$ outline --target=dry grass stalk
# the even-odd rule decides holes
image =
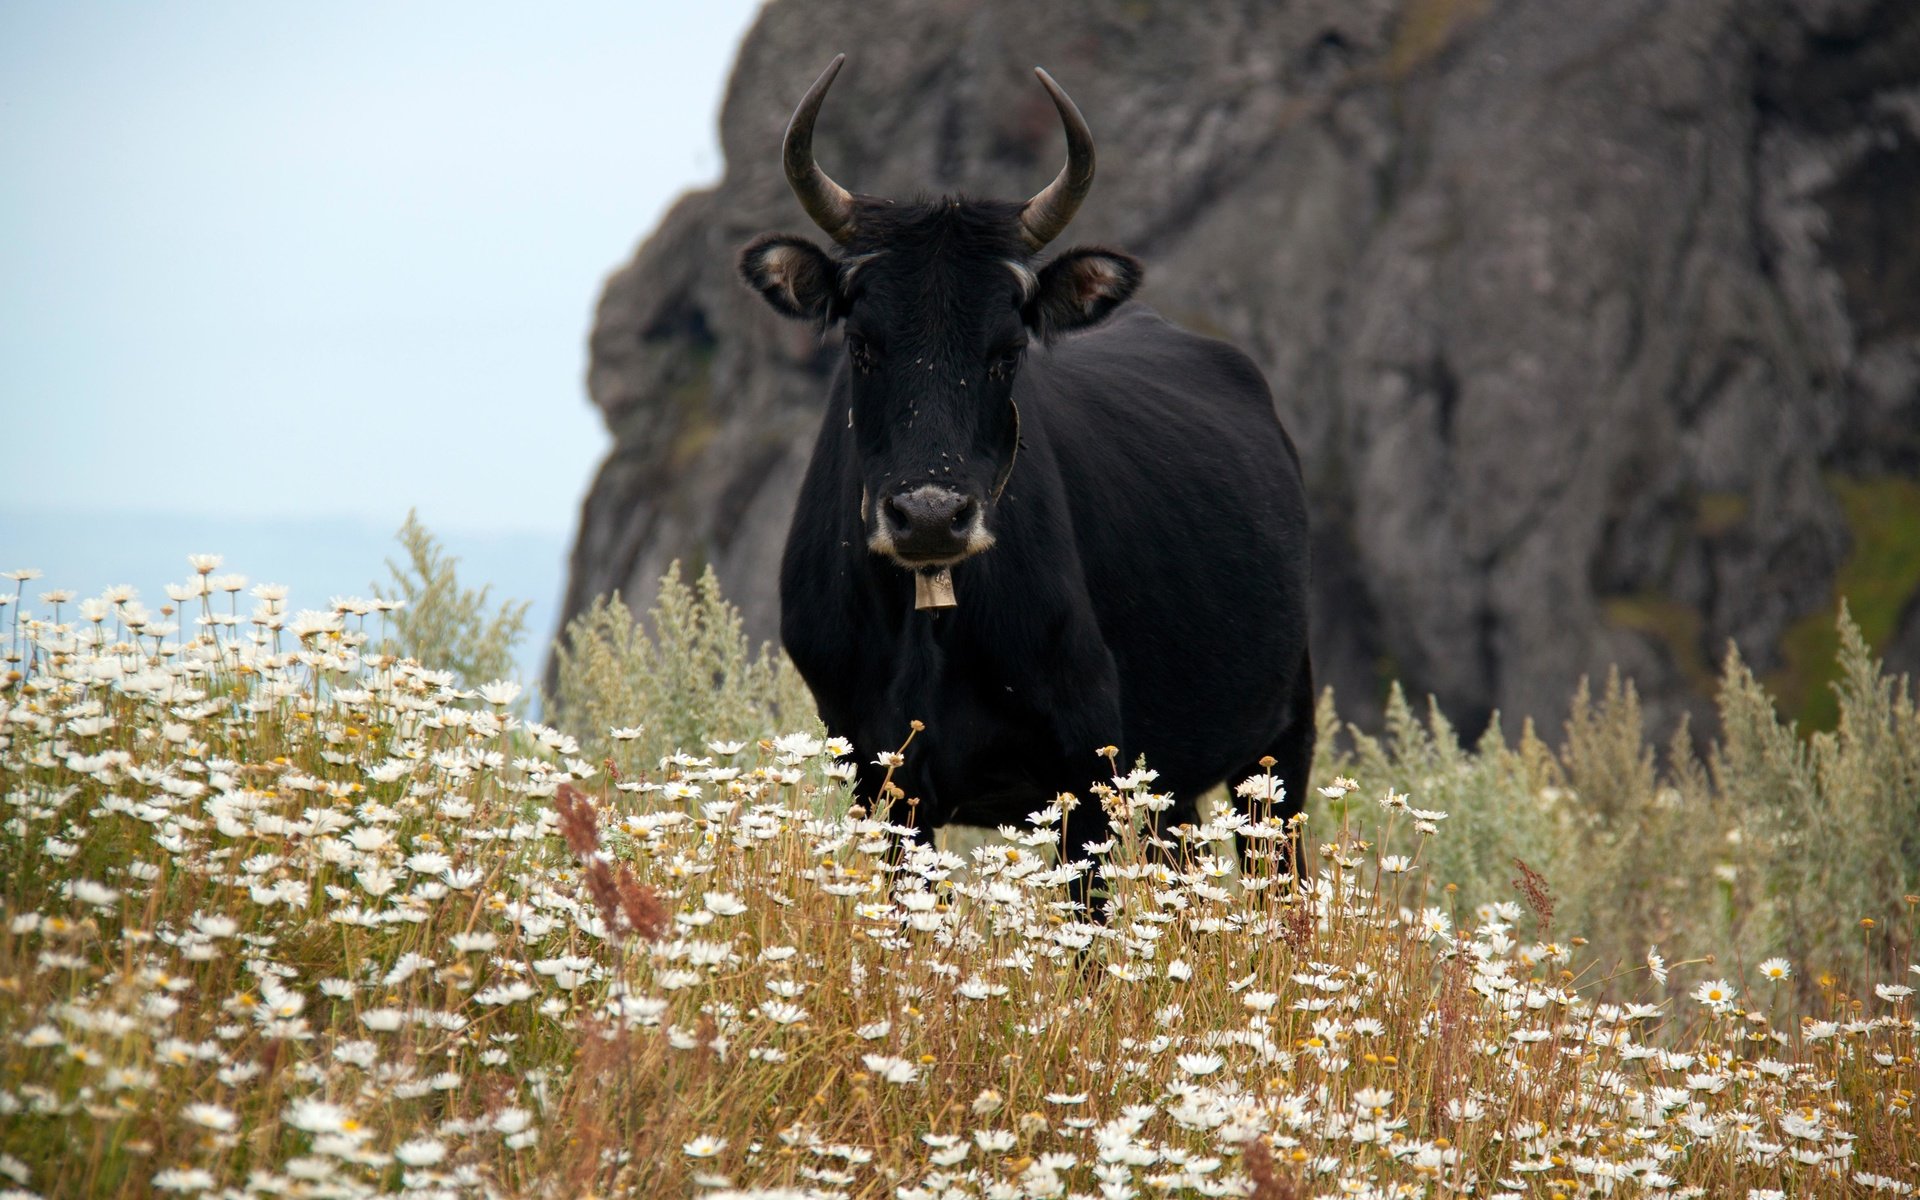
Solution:
[[[1293,1181],[1280,1175],[1270,1147],[1261,1138],[1253,1138],[1244,1145],[1243,1158],[1252,1185],[1251,1200],[1297,1200],[1299,1193]]]
[[[570,851],[582,864],[589,894],[604,924],[618,943],[636,936],[645,941],[655,940],[665,932],[671,921],[653,890],[637,882],[628,864],[621,864],[617,874],[601,850],[597,813],[591,798],[570,783],[562,783],[555,792],[555,808],[559,815],[558,827]]]
[[[1519,858],[1514,856],[1512,863],[1520,872],[1520,876],[1511,881],[1513,887],[1520,892],[1524,900],[1536,917],[1538,931],[1543,934],[1551,928],[1554,909],[1554,897],[1544,877]]]

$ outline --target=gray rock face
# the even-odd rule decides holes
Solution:
[[[607,286],[593,334],[589,390],[616,440],[584,503],[566,610],[616,588],[642,608],[669,560],[713,564],[757,636],[776,636],[778,557],[838,343],[776,318],[734,280],[734,250],[768,228],[814,233],[784,184],[777,150],[790,108],[835,51],[851,57],[822,114],[815,151],[829,173],[856,192],[1027,196],[1052,176],[1063,153],[1058,121],[1028,69],[1042,63],[1072,92],[1095,130],[1101,166],[1092,198],[1060,244],[1106,241],[1146,260],[1144,300],[1188,327],[1233,341],[1262,364],[1305,463],[1314,500],[1317,670],[1363,718],[1390,676],[1432,694],[1470,732],[1497,710],[1558,725],[1575,678],[1619,664],[1640,683],[1656,721],[1694,709],[1729,637],[1763,671],[1793,671],[1792,632],[1830,620],[1836,587],[1872,541],[1896,563],[1876,576],[1878,635],[1909,670],[1920,656],[1919,570],[1901,574],[1901,550],[1920,564],[1920,493],[1885,481],[1920,473],[1920,7],[1907,0],[1195,0],[1178,4],[778,0],[744,42],[722,113],[726,178],[682,200]],[[1875,528],[1859,529],[1854,494],[1880,497]]]

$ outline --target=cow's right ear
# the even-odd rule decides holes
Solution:
[[[781,234],[764,234],[742,249],[737,262],[743,280],[780,314],[797,319],[824,321],[832,308],[838,271],[833,260],[815,244],[802,238]]]

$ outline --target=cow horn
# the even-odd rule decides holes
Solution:
[[[1077,106],[1044,69],[1035,68],[1036,75],[1049,94],[1062,119],[1068,144],[1068,160],[1054,180],[1025,204],[1020,215],[1021,233],[1030,250],[1039,251],[1065,229],[1090,191],[1094,175],[1095,159],[1091,133]]]
[[[816,163],[812,149],[812,137],[816,117],[826,94],[845,60],[845,54],[835,57],[810,88],[792,115],[783,142],[783,161],[787,180],[810,218],[837,243],[845,244],[852,238],[855,227],[853,196],[833,181]]]

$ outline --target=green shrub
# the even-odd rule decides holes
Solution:
[[[1906,678],[1888,679],[1844,606],[1838,628],[1837,729],[1800,739],[1791,725],[1781,723],[1745,665],[1731,655],[1723,678],[1722,713],[1730,732],[1712,763],[1722,795],[1737,797],[1757,838],[1762,893],[1754,898],[1781,953],[1811,962],[1827,959],[1843,978],[1858,979],[1871,967],[1890,963],[1899,947],[1861,927],[1863,918],[1886,924],[1920,893],[1920,719]]]
[[[447,553],[411,510],[396,536],[406,554],[405,564],[387,561],[391,585],[372,584],[376,597],[403,602],[388,616],[390,636],[378,649],[443,670],[453,670],[464,686],[471,688],[512,674],[514,647],[525,632],[529,602],[506,602],[490,614],[487,608],[490,586],[475,591],[462,587],[456,573],[457,558]]]
[[[725,599],[710,568],[689,588],[676,561],[661,580],[656,606],[649,612],[650,635],[617,594],[599,599],[569,623],[555,646],[557,687],[547,703],[552,721],[579,739],[584,753],[597,761],[608,757],[626,774],[655,771],[663,757],[678,751],[704,755],[710,739],[751,740],[784,732],[820,729],[810,695],[789,660],[769,644],[754,650],[744,632],[739,611]]]
[[[1421,718],[1396,686],[1390,695],[1384,729],[1378,737],[1340,723],[1329,695],[1321,705],[1322,753],[1314,780],[1349,774],[1412,795],[1414,807],[1447,811],[1448,838],[1431,841],[1406,828],[1393,832],[1391,850],[1425,854],[1424,867],[1440,884],[1452,884],[1463,916],[1491,903],[1515,900],[1516,858],[1546,876],[1557,898],[1553,937],[1584,936],[1596,964],[1636,962],[1655,944],[1676,958],[1731,953],[1735,969],[1779,953],[1802,965],[1801,986],[1812,988],[1823,973],[1856,980],[1892,965],[1912,945],[1913,894],[1920,889],[1920,721],[1907,679],[1888,679],[1843,605],[1838,616],[1838,729],[1806,736],[1779,717],[1773,699],[1736,652],[1729,650],[1718,684],[1719,731],[1703,762],[1684,723],[1656,756],[1632,685],[1611,673],[1597,699],[1583,680],[1557,749],[1546,746],[1529,723],[1510,745],[1494,722],[1475,748],[1466,748],[1434,705]]]

